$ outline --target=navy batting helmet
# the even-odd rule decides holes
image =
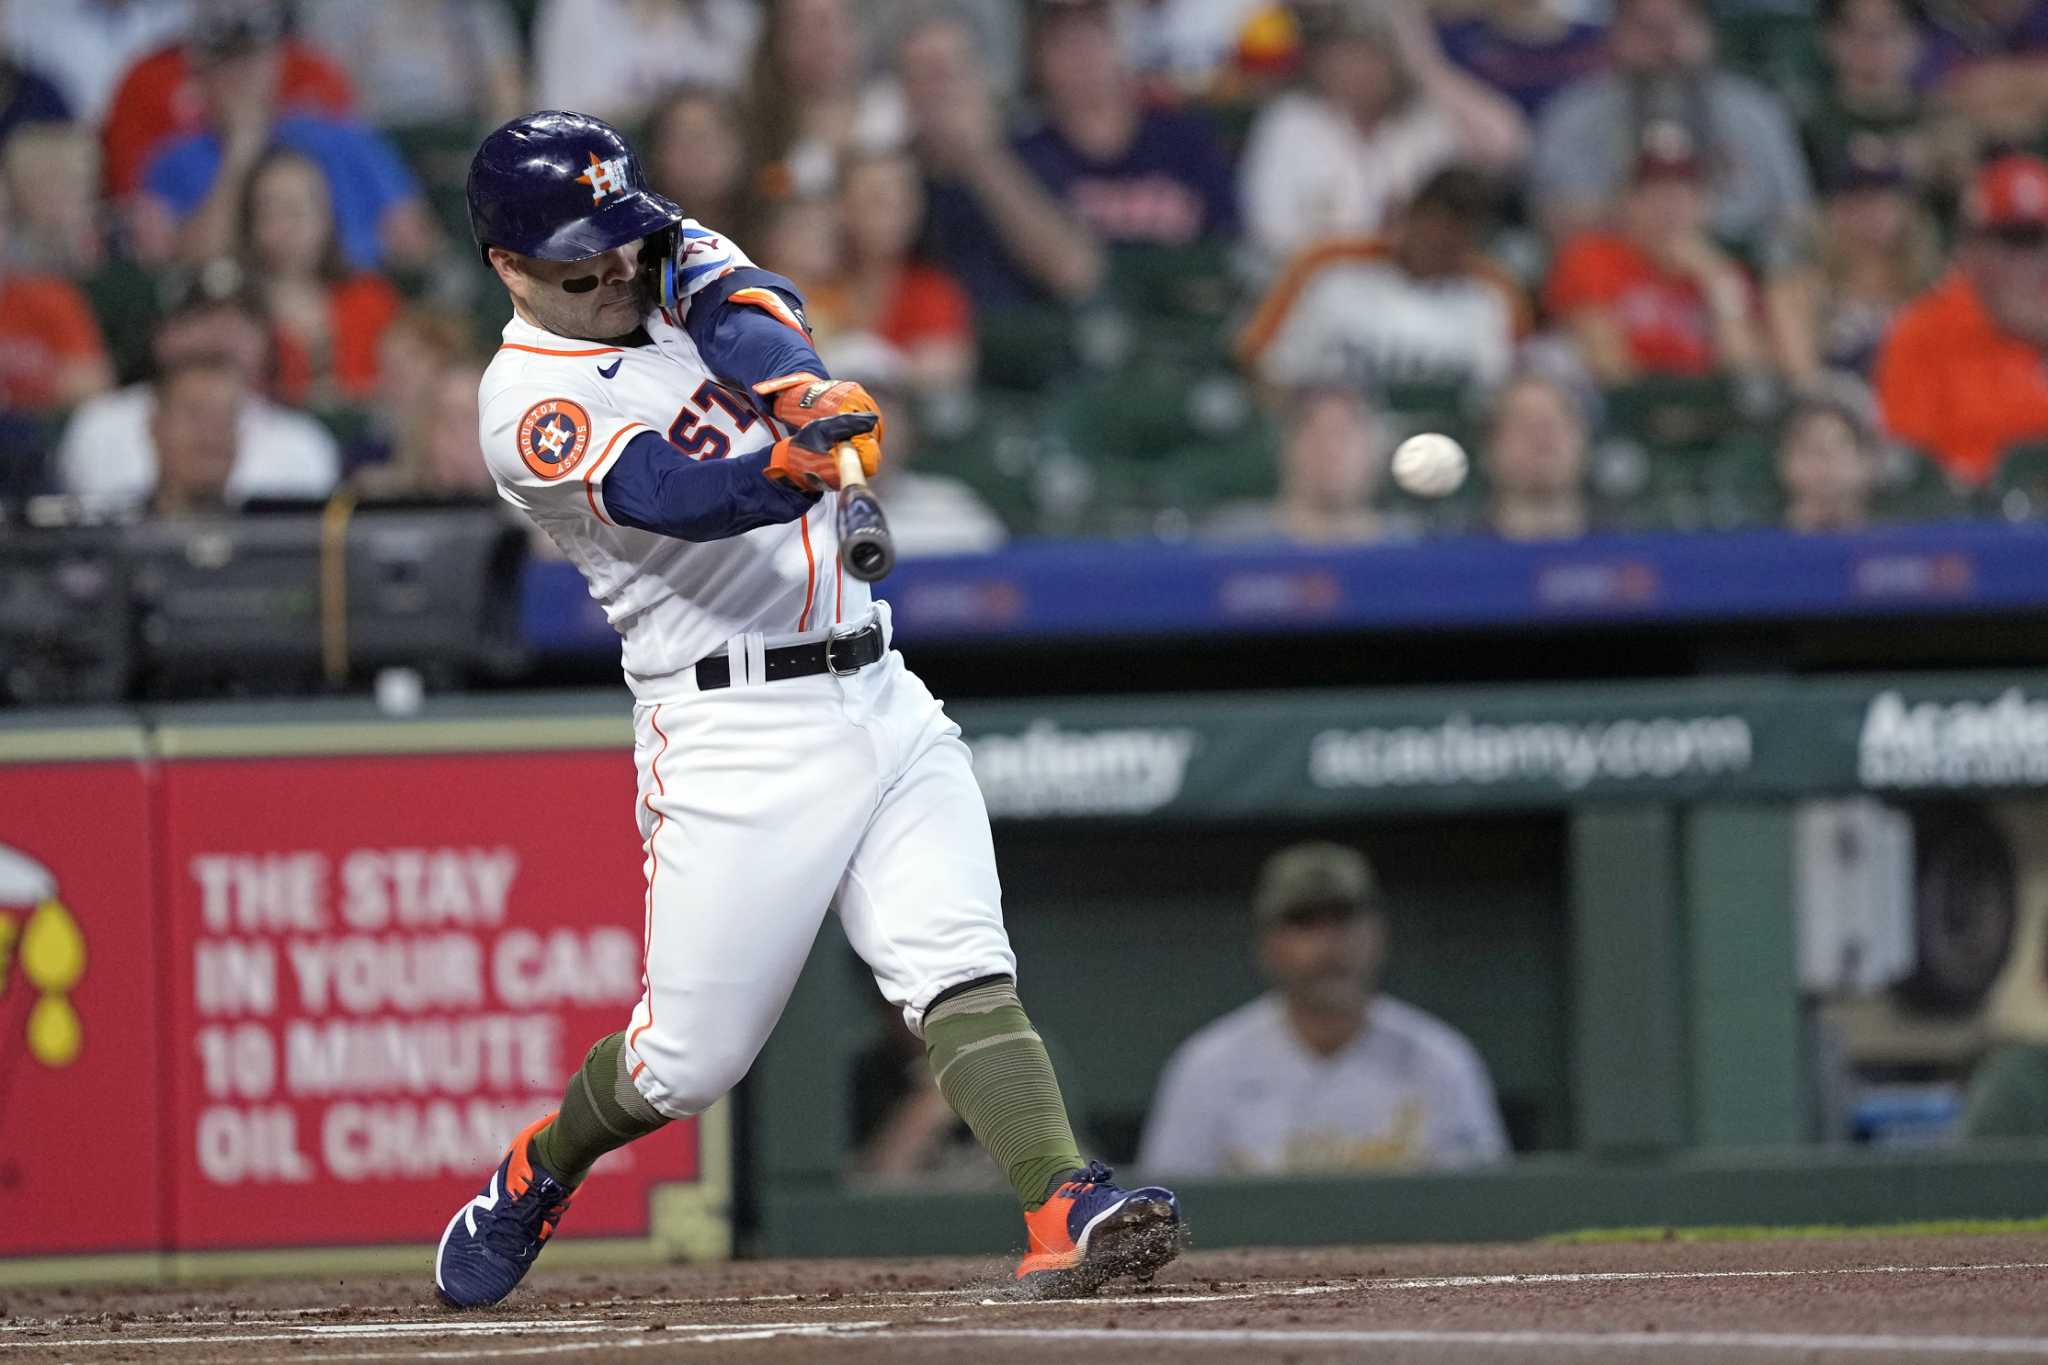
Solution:
[[[677,205],[648,188],[637,157],[618,130],[593,116],[563,111],[539,111],[510,121],[487,136],[474,156],[467,180],[467,205],[474,237],[486,254],[492,245],[538,259],[565,261],[589,258],[671,228],[684,217]]]

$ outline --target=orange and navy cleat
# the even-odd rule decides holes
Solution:
[[[1038,1209],[1025,1215],[1030,1248],[1014,1274],[1020,1291],[1034,1298],[1087,1296],[1108,1281],[1126,1274],[1147,1282],[1158,1269],[1176,1257],[1189,1240],[1175,1194],[1158,1186],[1126,1191],[1112,1183],[1110,1169],[1097,1162],[1072,1173]]]
[[[499,1302],[517,1286],[553,1233],[574,1192],[533,1161],[529,1146],[534,1135],[556,1116],[552,1112],[519,1132],[482,1192],[456,1212],[444,1232],[436,1254],[435,1277],[438,1296],[452,1308],[485,1307]]]

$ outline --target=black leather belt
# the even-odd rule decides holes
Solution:
[[[765,682],[825,673],[847,676],[881,660],[885,652],[882,627],[878,622],[851,633],[808,643],[765,649]],[[706,692],[731,686],[731,664],[726,654],[701,659],[694,668],[698,689]]]

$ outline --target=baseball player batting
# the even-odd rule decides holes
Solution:
[[[1178,1253],[1186,1234],[1175,1196],[1161,1187],[1126,1190],[1078,1153],[1053,1069],[1019,999],[986,813],[957,727],[892,647],[888,608],[840,564],[840,527],[825,495],[841,487],[840,445],[869,477],[883,461],[883,420],[861,384],[831,378],[812,346],[798,290],[646,187],[638,158],[616,129],[590,116],[548,110],[512,121],[486,137],[471,163],[466,196],[475,238],[515,312],[480,390],[483,449],[502,496],[526,513],[576,563],[622,639],[622,665],[635,701],[636,816],[645,854],[644,994],[624,1027],[592,1045],[558,1108],[521,1131],[478,1195],[453,1214],[436,1252],[436,1289],[452,1306],[488,1306],[511,1293],[551,1238],[593,1162],[606,1153],[709,1106],[743,1077],[778,1019],[829,908],[883,991],[922,1038],[940,1090],[1005,1171],[1023,1207],[1029,1249],[1014,1274],[1026,1293],[1086,1294],[1116,1275],[1148,1276]]]

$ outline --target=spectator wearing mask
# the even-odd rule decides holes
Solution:
[[[1816,396],[1801,401],[1783,418],[1775,450],[1775,469],[1783,497],[1783,525],[1799,533],[1858,529],[1870,521],[1877,478],[1874,444],[1860,417],[1843,402]]]
[[[831,194],[846,157],[901,147],[908,135],[902,92],[893,78],[870,79],[863,58],[866,45],[850,0],[769,0],[744,99],[749,161],[773,193],[804,198]]]
[[[1203,528],[1206,537],[1222,541],[1284,540],[1311,545],[1367,544],[1408,533],[1394,526],[1374,505],[1386,477],[1390,442],[1380,415],[1359,385],[1326,383],[1279,394],[1278,420],[1281,437],[1278,497],[1270,501],[1223,509]]]
[[[275,367],[270,391],[290,405],[326,407],[370,398],[378,380],[378,347],[383,332],[403,306],[396,290],[378,274],[350,270],[342,259],[326,181],[318,165],[297,151],[279,146],[262,155],[247,177],[239,235],[245,277],[252,281],[271,325]]]
[[[0,0],[0,47],[28,68],[43,72],[57,87],[72,116],[95,128],[104,120],[117,83],[137,60],[182,37],[192,22],[192,0]]]
[[[1765,369],[1766,359],[1757,321],[1754,287],[1746,271],[1710,238],[1707,175],[1686,132],[1675,124],[1651,126],[1618,212],[1616,229],[1582,231],[1566,241],[1554,261],[1546,288],[1547,308],[1570,332],[1589,371],[1603,387],[1626,384],[1646,375],[1703,376],[1719,372],[1754,373]]]
[[[926,177],[929,229],[938,260],[963,284],[978,311],[991,311],[1036,301],[1077,302],[1094,295],[1106,272],[1106,257],[1102,242],[1039,181],[1016,152],[1006,132],[973,29],[962,14],[942,10],[907,27],[899,42],[896,66],[905,97],[914,152]]]
[[[736,98],[729,92],[706,86],[683,86],[659,102],[651,118],[645,167],[653,189],[681,205],[690,217],[749,240],[754,207]]]
[[[1444,53],[1451,62],[1513,101],[1526,117],[1535,118],[1556,92],[1605,68],[1606,39],[1603,27],[1571,16],[1557,0],[1490,0],[1477,11],[1442,24],[1439,30]]]
[[[362,118],[381,129],[467,121],[487,129],[510,119],[526,108],[519,34],[505,0],[332,0],[300,7],[300,31],[305,40],[341,64],[352,81]]]
[[[242,287],[240,269],[228,261],[169,279],[170,299],[152,338],[151,351],[158,376],[193,363],[224,364],[233,369],[249,398],[238,407],[232,442],[235,458],[225,494],[234,503],[250,497],[313,498],[326,496],[339,476],[339,452],[331,435],[314,419],[260,397],[270,366],[269,332],[254,299]],[[57,478],[62,491],[113,504],[142,505],[159,482],[151,430],[157,392],[145,381],[81,403],[66,427],[57,451]]]
[[[1036,0],[1031,47],[1033,76],[1045,123],[1019,140],[1016,153],[1033,174],[1104,242],[1175,246],[1236,235],[1237,211],[1232,173],[1207,121],[1198,114],[1147,108],[1125,53],[1107,0]]]
[[[1530,195],[1539,220],[1555,242],[1603,220],[1629,186],[1639,143],[1651,125],[1677,123],[1690,134],[1705,175],[1709,231],[1726,242],[1749,244],[1769,274],[1805,264],[1813,200],[1807,170],[1783,102],[1758,85],[1716,65],[1714,34],[1702,0],[1617,0],[1608,43],[1610,70],[1567,87],[1548,104],[1537,127],[1529,174]]]
[[[1389,944],[1388,916],[1372,869],[1360,853],[1337,844],[1307,843],[1284,849],[1266,862],[1253,897],[1259,964],[1270,992],[1197,1031],[1173,1054],[1163,1073],[1144,1132],[1138,1165],[1149,1173],[1197,1176],[1276,1175],[1469,1167],[1504,1159],[1509,1148],[1485,1065],[1469,1041],[1440,1019],[1380,992],[1379,981]]]
[[[733,90],[741,83],[762,28],[761,6],[754,0],[542,0],[534,21],[531,69],[535,73],[532,100],[539,107],[585,112],[617,124],[630,124],[645,116],[662,93],[681,83]]]
[[[88,302],[77,287],[62,277],[0,264],[0,409],[18,412],[50,413],[60,411],[105,392],[112,385],[112,369],[100,330]],[[12,256],[9,194],[0,190],[0,263]]]
[[[97,140],[80,124],[46,123],[22,129],[6,140],[0,155],[0,177],[15,214],[9,246],[12,259],[24,266],[78,280],[88,278],[105,263],[107,255],[98,194],[99,169]]]
[[[2015,153],[1990,162],[1980,171],[1964,201],[1963,228],[1950,269],[1940,281],[1901,310],[1878,357],[1874,380],[1885,426],[1891,434],[1937,458],[1954,482],[1975,487],[1989,480],[2004,449],[2018,442],[2048,436],[2048,161]]]
[[[1570,539],[1586,534],[1593,526],[1586,487],[1588,467],[1588,424],[1579,399],[1560,382],[1535,372],[1525,372],[1509,380],[1496,397],[1480,462],[1487,479],[1486,525],[1504,540],[1530,542]]]
[[[1497,384],[1507,373],[1516,341],[1529,325],[1529,309],[1514,279],[1481,253],[1497,217],[1497,194],[1491,182],[1478,171],[1452,166],[1433,175],[1379,237],[1340,239],[1310,249],[1291,263],[1238,340],[1239,361],[1266,383],[1285,386],[1336,373],[1363,373],[1380,384]]]
[[[1298,7],[1306,85],[1266,104],[1251,129],[1240,169],[1240,201],[1249,238],[1276,263],[1327,237],[1368,235],[1379,231],[1394,207],[1408,200],[1434,172],[1455,161],[1499,171],[1519,162],[1527,146],[1527,125],[1513,104],[1448,63],[1427,20],[1406,0],[1302,0]]]
[[[353,95],[345,73],[329,58],[285,33],[283,12],[277,0],[198,0],[189,31],[184,38],[141,59],[122,77],[113,95],[102,132],[107,193],[120,200],[140,189],[144,173],[164,145],[205,132],[211,126],[219,86],[257,82],[282,110],[344,120],[354,114]]]
[[[290,108],[283,85],[288,53],[272,29],[246,23],[219,36],[195,74],[203,112],[200,130],[164,143],[149,162],[132,205],[131,227],[137,256],[152,264],[173,256],[195,265],[239,251],[238,230],[249,174],[274,144],[292,148],[318,165],[326,178],[342,256],[354,269],[424,266],[439,246],[439,235],[415,179],[389,143],[359,124]]]
[[[235,366],[223,360],[192,359],[169,368],[154,380],[148,424],[149,458],[157,477],[146,508],[151,517],[176,518],[225,514],[231,509],[227,490],[240,455],[238,445],[242,413],[250,396]]]
[[[971,382],[976,361],[971,305],[960,285],[941,269],[914,258],[914,250],[923,217],[923,193],[914,162],[899,152],[854,159],[845,167],[837,206],[843,249],[832,282],[809,293],[808,318],[823,337],[868,334],[889,346],[901,386],[913,394],[958,390]]]

